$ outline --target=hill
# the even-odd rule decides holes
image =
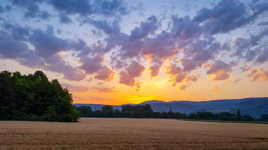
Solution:
[[[204,112],[206,111],[218,113],[219,112],[229,112],[234,113],[238,110],[240,110],[241,114],[244,115],[249,115],[256,118],[261,116],[263,114],[268,114],[268,97],[263,97],[265,98],[255,98],[233,99],[216,100],[206,101],[178,101],[166,102],[154,100],[152,101],[148,101],[141,103],[141,105],[148,104],[150,105],[154,112],[166,112],[170,111],[184,113],[188,114],[198,112]],[[101,109],[104,105],[94,104],[73,104],[77,107],[82,106],[90,106],[93,110],[97,110]],[[116,109],[120,110],[122,106],[123,105],[119,106],[113,106],[115,110]]]

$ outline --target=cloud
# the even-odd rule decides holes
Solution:
[[[188,75],[187,76],[185,79],[186,82],[192,82],[190,81],[194,82],[198,80],[199,76],[199,74],[195,73],[196,74]]]
[[[248,74],[251,80],[254,81],[268,81],[268,72],[264,70],[261,68],[252,68],[248,70]]]
[[[268,9],[267,2],[261,0],[250,3],[246,3],[236,0],[222,0],[214,7],[201,9],[194,17],[173,15],[169,16],[164,19],[160,16],[150,16],[141,21],[132,28],[127,26],[130,30],[126,33],[123,28],[121,20],[123,15],[127,15],[129,12],[127,2],[120,0],[81,0],[77,1],[71,0],[40,0],[36,1],[28,0],[22,2],[19,0],[12,0],[13,7],[20,7],[19,11],[22,9],[28,19],[37,17],[41,18],[39,26],[36,20],[33,20],[27,25],[22,26],[18,20],[14,22],[3,20],[0,21],[2,30],[0,33],[0,54],[2,58],[14,59],[27,66],[34,67],[38,67],[55,72],[62,73],[66,79],[79,81],[84,79],[89,75],[98,80],[104,81],[108,81],[112,80],[115,73],[119,75],[120,83],[131,86],[138,84],[137,78],[141,75],[145,68],[145,64],[144,60],[148,61],[148,65],[152,77],[157,76],[164,63],[170,66],[167,71],[174,85],[177,83],[182,83],[187,87],[189,82],[196,82],[200,76],[194,72],[205,64],[210,63],[207,73],[209,75],[213,75],[213,80],[227,80],[232,72],[231,65],[235,66],[240,63],[227,64],[223,62],[224,58],[221,58],[221,54],[225,52],[233,55],[227,59],[232,61],[252,63],[259,65],[268,60],[268,54],[264,39],[268,34],[266,26],[262,24],[262,28],[255,35],[249,34],[248,38],[241,35],[235,35],[235,38],[231,39],[226,38],[227,44],[225,42],[225,36],[221,37],[221,34],[230,32],[250,24],[259,16]],[[67,27],[73,27],[76,21],[81,21],[80,26],[84,33],[84,28],[94,31],[92,39],[77,40],[73,38],[62,38],[61,36],[67,32],[60,35],[56,31],[60,28],[64,31]],[[76,51],[72,59],[82,63],[78,66],[71,65],[62,58],[58,56],[60,52],[66,51]],[[63,28],[54,26],[46,25],[52,23],[47,21],[47,17],[54,16],[59,17],[55,20],[65,24]],[[42,11],[44,10],[51,10],[50,12]],[[98,34],[99,38],[94,36]],[[260,26],[256,25],[256,29]]]
[[[188,86],[184,84],[185,85],[182,85],[179,87],[181,91],[185,91],[188,87]]]
[[[48,3],[52,5],[55,9],[62,13],[71,15],[75,15],[78,14],[84,17],[89,16],[96,14],[107,16],[127,14],[128,12],[128,10],[122,0],[78,0],[80,1],[68,0],[61,1],[55,0],[49,0]]]
[[[268,47],[266,47],[262,49],[256,60],[258,63],[263,63],[267,61],[268,59]]]
[[[81,59],[82,65],[79,67],[87,72],[85,73],[91,74],[95,73],[99,71],[99,69],[103,67],[102,63],[103,59],[102,57],[97,56],[95,57],[90,57],[92,58],[86,57],[82,57]]]
[[[134,62],[131,63],[126,69],[126,70],[120,72],[120,83],[130,86],[134,86],[136,82],[135,83],[135,78],[140,76],[142,72],[143,72],[145,68],[140,64],[134,61]]]
[[[56,72],[61,73],[63,73],[64,77],[65,78],[69,80],[73,80],[78,81],[83,80],[86,76],[86,74],[79,69],[75,67],[71,66],[70,65],[65,63],[58,55],[47,58],[46,63],[44,67],[45,69]]]
[[[64,40],[59,38],[54,35],[52,31],[44,32],[40,30],[34,30],[33,33],[30,29],[22,27],[18,25],[9,25],[5,24],[5,28],[10,32],[0,32],[0,42],[1,48],[0,55],[4,58],[14,59],[22,64],[30,67],[34,67],[41,68],[51,71],[62,73],[66,79],[73,80],[83,80],[87,75],[80,70],[66,63],[57,55],[59,51],[64,50],[64,48],[69,48],[80,49],[84,43],[80,41],[78,42],[73,42],[68,40]],[[28,45],[24,41],[31,42],[35,46],[34,49],[30,49]]]
[[[72,92],[84,92],[88,91],[88,88],[80,85],[81,86],[75,86],[71,84],[65,83],[60,84],[65,88],[66,88]]]
[[[172,85],[175,86],[176,86],[177,83],[182,83],[184,84],[179,87],[183,90],[184,90],[188,87],[189,87],[188,83],[192,82],[196,82],[199,78],[200,77],[199,74],[196,73],[190,74],[186,72],[179,66],[175,64],[171,63],[168,67],[167,69],[167,73],[168,73],[171,79]]]
[[[171,76],[173,84],[174,87],[177,83],[178,83],[182,82],[186,77],[186,73],[182,71],[184,70],[180,69],[182,68],[180,67],[175,64],[170,64],[168,68],[167,69],[167,73]]]
[[[94,15],[99,15],[101,16],[119,18],[124,15],[128,14],[130,10],[127,6],[125,2],[121,0],[81,0],[77,1],[71,0],[66,0],[62,1],[56,0],[23,0],[25,1],[17,0],[13,0],[11,1],[13,6],[19,7],[24,9],[24,17],[31,19],[34,18],[39,18],[43,20],[48,20],[51,16],[55,16],[56,12],[58,12],[58,16],[61,23],[67,24],[72,22],[70,18],[68,17],[71,15],[78,15],[83,18],[86,19],[93,16]],[[43,9],[48,7],[48,5],[52,6],[54,8],[53,11],[44,11]]]
[[[140,27],[136,27],[135,29],[131,31],[131,34],[130,39],[132,40],[141,39],[147,36],[151,33],[156,32],[154,31],[158,28],[157,19],[155,16],[152,16],[148,18],[146,22],[142,22],[140,25]]]
[[[206,8],[201,9],[197,15],[194,19],[196,21],[202,23],[202,27],[204,31],[211,33],[211,34],[224,33],[228,32],[244,25],[248,24],[253,21],[262,13],[267,10],[268,10],[268,6],[266,2],[261,3],[261,2],[254,4],[250,10],[248,10],[244,3],[241,2],[237,0],[221,0],[215,7],[210,9]],[[250,13],[250,12],[254,12],[255,13]]]
[[[246,62],[255,61],[255,63],[263,63],[268,60],[266,59],[268,58],[266,50],[267,49],[267,45],[265,43],[265,38],[268,34],[268,28],[264,28],[261,32],[254,35],[250,35],[250,37],[248,38],[240,38],[242,37],[237,38],[236,42],[234,43],[236,52],[235,53],[233,56],[239,57],[240,59],[244,59]]]
[[[23,26],[25,27],[16,24],[12,24],[5,22],[4,21],[3,28],[11,33],[12,37],[16,40],[20,40],[25,41],[23,40],[28,40],[28,36],[30,35],[30,28],[27,26]]]
[[[211,76],[213,80],[226,80],[230,78],[231,66],[231,65],[224,63],[226,62],[221,61],[217,61],[207,67],[210,69],[208,69],[207,74]]]
[[[105,66],[106,67],[104,67],[98,71],[95,77],[95,79],[107,81],[111,81],[114,77],[114,75],[115,73],[109,68]]]
[[[80,50],[83,46],[83,42],[82,44],[81,39],[79,42],[75,42],[70,40],[64,39],[58,37],[54,34],[54,30],[52,27],[48,27],[47,30],[47,31],[38,30],[34,30],[32,34],[29,39],[34,46],[36,50],[38,55],[44,57],[48,57],[53,55],[63,50]]]
[[[72,22],[71,18],[66,15],[61,14],[59,17],[61,23],[66,24],[72,23]]]
[[[41,11],[39,6],[41,3],[45,1],[46,0],[34,0],[36,1],[28,0],[23,0],[25,1],[17,0],[12,0],[12,2],[13,6],[17,6],[23,8],[25,8],[26,11],[24,15],[27,18],[40,18],[45,20],[49,18],[51,16],[45,11]]]
[[[120,26],[118,20],[116,20],[111,23],[107,22],[107,20],[102,20],[100,21],[96,20],[88,19],[86,22],[95,27],[98,29],[102,30],[105,33],[109,35],[115,34],[119,34],[120,32]]]
[[[27,57],[29,54],[31,52],[26,44],[13,38],[13,36],[6,32],[2,31],[0,31],[0,50],[1,48],[0,52],[3,58],[4,57],[14,59],[19,59],[23,57]]]
[[[186,47],[185,48],[184,52],[184,56],[181,60],[181,62],[183,66],[183,70],[187,72],[190,72],[196,69],[201,67],[204,64],[210,60],[214,60],[217,55],[223,48],[223,46],[222,46],[211,37],[206,38],[208,39],[197,39],[197,40]]]
[[[101,87],[97,86],[99,87],[92,87],[92,89],[97,91],[100,92],[105,93],[109,93],[116,92],[116,90],[114,90],[114,87],[108,88],[110,87]]]

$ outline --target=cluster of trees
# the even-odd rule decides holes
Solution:
[[[256,119],[248,115],[241,115],[239,109],[236,114],[235,114],[228,112],[215,113],[209,112],[202,112],[192,113],[188,115],[183,113],[168,111],[170,112],[155,112],[154,113],[149,104],[145,105],[128,105],[122,106],[122,107],[121,111],[113,108],[112,106],[103,106],[101,110],[97,110],[93,111],[90,106],[82,106],[78,107],[78,111],[80,112],[81,117],[112,117],[117,118],[115,117],[130,118],[166,118],[181,119],[202,120],[213,120],[232,121],[268,121],[268,115],[262,115],[262,117],[258,119]]]
[[[248,115],[241,115],[239,109],[236,114],[235,114],[228,112],[215,113],[209,112],[199,112],[191,114],[187,117],[190,119],[201,120],[215,120],[232,121],[254,121],[256,120],[252,117]]]
[[[0,120],[29,120],[56,121],[73,122],[79,119],[80,115],[76,108],[72,104],[72,97],[67,89],[63,89],[57,80],[49,81],[46,75],[41,71],[37,71],[33,74],[25,75],[21,75],[19,72],[11,73],[7,71],[0,72]]]

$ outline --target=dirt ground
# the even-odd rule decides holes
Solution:
[[[76,150],[84,149],[93,150],[181,150],[248,150],[268,150],[268,124],[229,123],[209,122],[186,121],[162,119],[130,119],[98,118],[83,118],[77,123],[64,123],[42,122],[12,121],[0,121],[0,150],[14,150],[18,149],[29,150],[69,150],[67,149]]]

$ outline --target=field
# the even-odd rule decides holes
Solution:
[[[268,149],[268,125],[266,124],[229,123],[187,121],[175,120],[153,119],[113,119],[91,118],[89,119],[83,118],[77,123],[62,123],[40,122],[12,121],[0,121],[0,150],[14,150],[18,149],[45,150],[66,150],[70,149],[74,150],[78,149],[99,150],[175,150],[179,149],[186,150],[196,150],[194,149],[211,150],[223,149],[230,150],[246,150],[253,149],[260,150]]]

